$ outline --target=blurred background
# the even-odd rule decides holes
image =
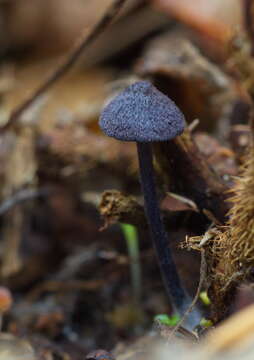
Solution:
[[[11,291],[13,298],[12,308],[4,318],[4,330],[17,335],[25,335],[39,351],[48,351],[62,359],[68,354],[74,359],[82,359],[88,351],[100,347],[110,349],[124,342],[133,340],[151,330],[154,315],[173,312],[164,291],[143,213],[135,147],[133,143],[122,143],[106,137],[99,129],[98,120],[103,105],[111,96],[138,79],[149,79],[163,92],[172,98],[182,110],[189,125],[198,119],[193,135],[201,152],[211,167],[216,170],[222,180],[231,184],[231,176],[237,174],[240,153],[248,144],[246,124],[250,107],[250,95],[252,84],[251,38],[244,14],[244,1],[238,0],[155,0],[151,1],[129,0],[114,21],[83,54],[75,66],[30,107],[21,117],[0,136],[0,283]],[[113,0],[0,0],[0,126],[4,126],[12,112],[28,98],[69,53],[76,42],[87,34],[111,5]],[[199,279],[199,255],[179,248],[186,235],[202,235],[208,223],[194,207],[168,195],[169,190],[161,177],[157,178],[162,210],[166,216],[172,245],[180,273],[190,293],[194,295]],[[123,227],[125,209],[116,207],[131,194],[140,217],[134,227]],[[128,240],[135,243],[138,268],[133,278]],[[241,125],[241,142],[238,134],[232,133],[232,126]],[[238,153],[233,152],[237,143]]]

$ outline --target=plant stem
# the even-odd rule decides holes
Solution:
[[[189,298],[184,289],[181,283],[177,270],[168,242],[168,237],[161,219],[156,193],[152,160],[152,153],[150,143],[137,143],[137,147],[139,160],[141,183],[144,197],[145,209],[153,241],[157,256],[160,269],[166,290],[174,308],[181,316],[184,314],[190,303]]]
[[[137,232],[136,228],[132,225],[128,224],[123,224],[122,222],[121,227],[125,238],[128,251],[128,253],[130,260],[131,283],[132,284],[133,298],[135,304],[140,305],[141,295],[141,288],[142,284],[141,277],[141,269],[139,255],[139,244]]]

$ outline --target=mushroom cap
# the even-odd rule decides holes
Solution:
[[[123,141],[150,142],[163,141],[170,140],[183,132],[185,123],[184,115],[172,100],[158,90],[148,81],[140,81],[131,85],[113,99],[102,111],[99,124],[103,132],[107,135]]]

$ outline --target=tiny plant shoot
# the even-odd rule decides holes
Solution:
[[[213,326],[213,324],[211,320],[204,318],[202,318],[200,322],[200,326],[202,326],[204,328],[208,328],[212,326]]]
[[[172,327],[176,326],[180,320],[180,316],[177,314],[173,314],[175,315],[170,316],[166,314],[159,314],[154,317],[154,321],[159,323],[160,324],[167,326]]]
[[[135,226],[129,224],[125,224],[121,223],[121,228],[125,238],[129,257],[130,259],[130,264],[131,280],[133,295],[133,299],[136,304],[140,304],[141,296],[141,288],[142,284],[141,277],[141,269],[139,251],[139,243],[137,230]]]
[[[207,306],[211,305],[211,302],[208,296],[207,291],[202,291],[199,296],[201,301],[202,301],[203,304]]]

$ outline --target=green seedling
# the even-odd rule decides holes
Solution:
[[[135,226],[128,224],[123,224],[122,222],[121,226],[126,242],[128,254],[130,259],[130,266],[131,280],[133,296],[134,303],[140,304],[142,288],[141,273],[141,269],[139,249],[139,243],[137,230]]]
[[[208,328],[212,326],[213,326],[213,324],[211,320],[204,318],[202,318],[200,322],[200,325],[204,328]]]
[[[154,321],[158,322],[163,325],[167,326],[172,327],[176,326],[180,320],[180,316],[176,314],[172,315],[173,316],[169,316],[166,314],[159,314],[154,317]]]
[[[203,304],[207,306],[211,305],[211,302],[209,297],[208,296],[207,291],[202,291],[199,296]]]

